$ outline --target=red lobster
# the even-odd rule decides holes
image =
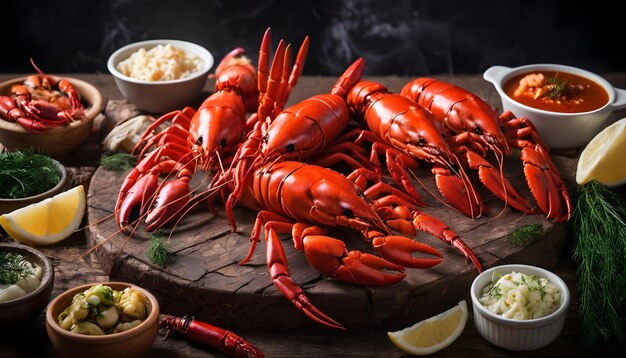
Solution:
[[[479,216],[482,211],[482,203],[462,168],[458,166],[458,159],[451,152],[442,134],[440,125],[429,112],[405,97],[391,93],[381,84],[369,81],[361,81],[350,91],[347,100],[351,110],[355,116],[364,120],[370,130],[362,132],[356,142],[367,140],[372,142],[371,160],[380,168],[378,154],[385,154],[387,167],[393,179],[413,197],[419,200],[419,195],[414,188],[411,177],[405,168],[416,168],[420,160],[433,165],[431,170],[435,176],[437,188],[453,207],[467,215]]]
[[[370,131],[363,131],[355,143],[367,139],[372,142],[371,160],[380,168],[377,155],[384,153],[389,171],[393,179],[415,198],[419,199],[419,195],[414,188],[409,174],[405,168],[415,168],[418,164],[416,160],[423,161],[433,164],[432,171],[434,173],[438,189],[454,207],[469,215],[481,212],[482,203],[462,169],[455,165],[456,158],[450,151],[432,115],[421,107],[408,99],[399,95],[390,93],[383,85],[368,81],[361,81],[349,91],[347,101],[351,110],[357,116],[364,119]],[[448,236],[441,229],[443,224],[419,211],[404,214],[406,218],[413,216],[413,223],[416,228],[426,231],[433,230],[433,234],[449,245],[453,246],[463,253],[467,260],[471,260],[480,272],[482,267],[478,259],[468,246],[455,234]],[[406,234],[414,234],[414,228],[403,225],[395,228]],[[364,169],[352,174],[356,176],[368,175]],[[381,180],[374,175],[369,179]]]
[[[303,42],[290,75],[291,48],[281,40],[274,58],[274,66],[281,71],[273,71],[269,78],[267,69],[271,43],[271,32],[268,28],[261,43],[258,75],[248,59],[243,56],[243,49],[239,48],[228,53],[216,69],[216,92],[207,98],[196,112],[190,107],[164,115],[147,128],[136,148],[145,145],[139,156],[144,158],[127,176],[121,187],[116,206],[116,218],[118,226],[123,230],[128,224],[131,217],[147,215],[146,222],[148,232],[158,228],[180,216],[190,199],[189,182],[199,163],[207,171],[213,164],[215,153],[226,156],[235,152],[244,137],[246,125],[246,112],[258,110],[261,115],[272,108],[268,106],[263,96],[259,107],[259,87],[278,104],[285,102],[301,73],[308,49],[308,36]],[[176,178],[159,186],[158,175],[176,172]],[[153,130],[166,121],[171,121],[172,125],[161,133],[153,134]],[[156,149],[144,156],[145,151],[156,144]]]
[[[84,115],[84,107],[80,100],[80,94],[68,80],[45,75],[34,63],[31,58],[32,66],[38,71],[40,75],[32,75],[27,77],[23,84],[16,84],[11,87],[11,96],[0,96],[0,116],[6,120],[16,122],[28,131],[35,133],[43,133],[53,128],[67,123]]]
[[[245,340],[244,338],[230,331],[196,320],[191,316],[187,315],[182,317],[177,317],[169,315],[161,315],[159,319],[159,326],[167,330],[164,340],[168,338],[173,332],[178,332],[184,335],[188,339],[194,342],[210,346],[216,348],[225,353],[236,357],[247,358],[260,358],[265,356],[261,350]]]
[[[265,121],[259,121],[237,153],[230,167],[235,169],[234,173],[235,185],[226,202],[226,210],[235,232],[236,226],[232,209],[241,195],[246,176],[250,174],[251,170],[271,162],[290,160],[306,161],[323,166],[329,166],[343,160],[355,168],[369,164],[367,158],[363,156],[364,150],[353,143],[345,142],[335,143],[347,127],[349,122],[349,111],[344,99],[349,89],[360,80],[364,69],[364,59],[358,58],[340,77],[329,94],[318,94],[302,101],[273,116],[267,116]],[[351,153],[354,158],[346,154]]]
[[[504,155],[510,155],[511,147],[520,149],[527,183],[542,212],[546,214],[547,218],[556,221],[565,221],[569,219],[572,209],[569,195],[556,167],[549,156],[548,149],[542,142],[533,124],[526,118],[516,118],[512,112],[506,112],[499,117],[495,109],[478,96],[460,87],[431,78],[420,78],[405,84],[400,94],[416,102],[431,112],[437,120],[441,122],[447,132],[451,134],[449,141],[455,152],[463,156],[469,168],[478,172],[479,179],[491,192],[516,209],[528,213],[535,212],[519,193],[513,187],[503,174],[484,158],[489,150],[493,152],[501,168]]]
[[[252,175],[246,176],[240,203],[247,207],[259,211],[250,239],[252,243],[249,253],[242,265],[252,256],[263,227],[267,244],[267,264],[274,284],[290,302],[311,319],[321,324],[342,329],[342,325],[321,312],[310,302],[301,288],[291,279],[287,260],[278,233],[291,233],[295,248],[304,251],[308,260],[321,274],[347,282],[365,285],[388,285],[402,280],[405,276],[404,267],[421,268],[431,267],[441,262],[441,254],[432,247],[403,236],[386,236],[390,230],[378,214],[393,198],[369,201],[369,191],[359,192],[352,181],[332,170],[299,162],[285,161],[257,167]],[[360,232],[384,258],[354,250],[348,252],[344,242],[326,235],[327,228],[336,226],[350,227]],[[417,258],[412,255],[418,252],[434,255],[434,258]],[[221,178],[227,178],[234,174],[228,169]],[[371,203],[377,203],[382,206],[378,209]]]

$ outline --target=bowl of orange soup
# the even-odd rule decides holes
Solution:
[[[493,66],[484,73],[483,78],[494,85],[501,98],[503,110],[512,112],[516,117],[526,117],[534,124],[542,140],[548,147],[556,149],[567,149],[583,147],[598,133],[609,124],[611,113],[619,109],[626,108],[626,90],[616,88],[599,75],[576,67],[554,64],[534,64],[512,68],[503,66]]]

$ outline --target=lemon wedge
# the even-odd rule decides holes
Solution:
[[[0,224],[11,237],[23,244],[31,246],[40,246],[53,244],[68,238],[80,226],[85,212],[86,202],[84,188],[80,185],[52,197],[0,216]]]
[[[623,161],[626,155],[626,118],[622,118],[605,128],[592,139],[583,150],[580,156],[577,166],[576,179],[577,183],[581,185],[594,179],[603,184],[608,186],[613,187],[626,183],[626,166]]]
[[[462,300],[455,306],[450,309],[435,316],[419,322],[414,325],[395,332],[388,332],[388,336],[397,347],[410,354],[415,355],[428,355],[439,351],[447,347],[458,338],[464,329],[468,317],[468,313],[466,301]]]

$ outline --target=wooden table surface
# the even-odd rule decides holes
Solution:
[[[305,334],[294,332],[283,334],[269,334],[260,331],[245,333],[244,338],[261,348],[268,357],[400,357],[407,355],[393,345],[385,332],[373,332],[362,335],[353,335],[346,333]],[[563,330],[554,343],[534,353],[543,356],[583,356],[588,355],[623,356],[623,345],[616,343],[604,343],[591,348],[581,346],[581,333],[578,317],[579,298],[576,289],[576,265],[571,259],[571,248],[567,245],[553,271],[565,280],[572,294],[572,299]],[[53,262],[55,269],[53,297],[67,289],[84,283],[108,281],[108,277],[93,255],[81,256],[89,250],[83,230],[77,232],[68,239],[56,245],[40,248]],[[16,331],[2,332],[0,340],[0,357],[22,356],[55,356],[55,351],[46,335],[43,314],[35,321]],[[474,327],[470,301],[470,314],[465,330],[451,346],[432,356],[527,356],[530,352],[513,352],[493,346],[482,338]],[[73,184],[89,184],[90,176],[98,166],[98,161],[103,151],[100,143],[104,136],[103,132],[94,132],[79,150],[60,160],[73,172]],[[154,345],[149,356],[197,356],[220,357],[225,356],[215,350],[191,344],[177,337],[163,341],[160,335]],[[483,80],[481,75],[466,75],[442,78],[473,91],[494,105],[500,108],[500,101],[492,85]],[[88,81],[99,89],[107,101],[123,99],[110,74],[73,74],[68,76]],[[318,93],[328,92],[334,82],[334,78],[304,76],[297,85],[306,88],[319,88]],[[385,85],[396,93],[410,78],[394,77],[368,77]],[[626,74],[605,74],[605,78],[616,87],[626,88]],[[294,103],[305,98],[296,89],[289,103]],[[0,74],[0,82],[23,75],[13,74]],[[208,92],[214,84],[210,80],[206,88]],[[577,153],[567,152],[560,154],[574,156]],[[625,113],[615,113],[615,117],[621,118]]]

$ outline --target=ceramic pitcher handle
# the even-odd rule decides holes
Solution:
[[[510,73],[511,69],[510,67],[500,66],[492,66],[484,72],[483,77],[486,80],[494,84],[501,82],[504,77],[509,73]]]
[[[617,88],[615,88],[615,92],[616,96],[612,106],[615,110],[626,108],[626,90]]]

